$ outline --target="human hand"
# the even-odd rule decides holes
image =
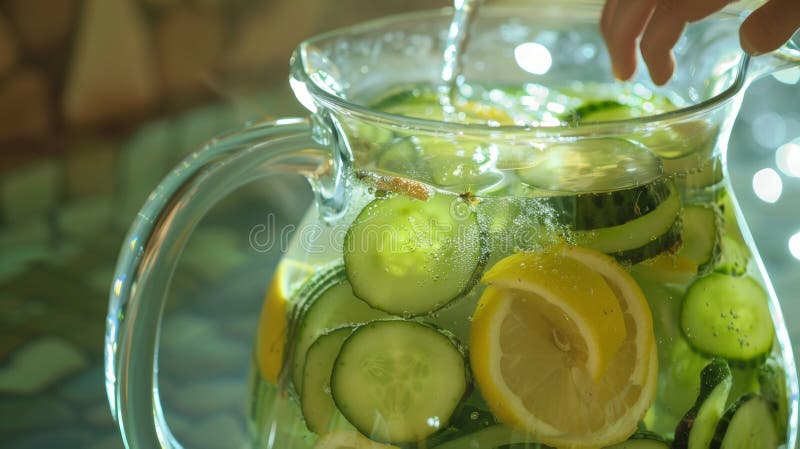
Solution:
[[[621,80],[628,80],[635,73],[637,39],[641,37],[639,45],[643,59],[655,84],[664,85],[674,72],[675,62],[672,50],[683,31],[686,24],[700,20],[721,9],[733,0],[606,0],[601,19],[601,31],[608,47],[615,77]],[[769,0],[746,18],[740,29],[740,40],[742,48],[751,55],[761,54],[780,48],[800,27],[800,0]]]

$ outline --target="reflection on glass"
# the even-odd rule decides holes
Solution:
[[[784,70],[773,74],[773,77],[778,81],[785,84],[792,85],[797,84],[800,79],[800,68],[794,68]]]

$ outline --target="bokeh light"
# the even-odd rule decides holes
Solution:
[[[775,203],[781,196],[783,185],[779,174],[773,168],[765,168],[755,173],[752,183],[755,194],[763,201],[769,203]]]
[[[517,64],[525,71],[533,74],[540,75],[546,73],[552,65],[552,57],[548,49],[544,46],[538,43],[532,42],[528,42],[519,45],[514,49],[514,53]]]
[[[752,123],[752,129],[753,137],[757,143],[763,147],[774,149],[786,141],[787,126],[784,118],[780,115],[773,112],[759,114]]]
[[[800,137],[779,147],[775,154],[776,164],[779,170],[785,175],[793,177],[800,177]]]
[[[800,260],[800,231],[799,231],[793,235],[789,238],[788,244],[789,250],[793,257]]]

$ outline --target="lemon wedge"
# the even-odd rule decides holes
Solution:
[[[638,285],[616,261],[601,252],[559,244],[546,252],[515,254],[500,261],[485,274],[483,281],[488,284],[479,302],[471,324],[470,357],[474,377],[491,411],[507,425],[530,434],[540,442],[563,449],[595,448],[620,442],[632,434],[654,399],[657,374],[657,360],[650,310]]]
[[[283,364],[284,354],[284,349],[286,345],[286,333],[288,325],[288,310],[291,286],[308,278],[314,271],[314,266],[284,258],[279,264],[275,271],[268,289],[266,293],[259,320],[255,348],[255,356],[259,371],[263,379],[272,384],[277,384]]]

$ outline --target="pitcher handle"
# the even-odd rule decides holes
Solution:
[[[156,448],[177,449],[181,447],[170,431],[164,418],[158,391],[157,374],[159,333],[168,287],[181,252],[195,226],[214,204],[233,190],[249,182],[275,172],[302,174],[310,181],[321,207],[336,208],[336,190],[343,191],[341,171],[334,162],[331,151],[318,144],[312,136],[311,125],[305,119],[283,119],[276,122],[258,124],[214,139],[200,150],[190,155],[171,172],[153,192],[138,214],[124,242],[116,267],[111,289],[105,341],[105,383],[111,410],[128,448]]]

